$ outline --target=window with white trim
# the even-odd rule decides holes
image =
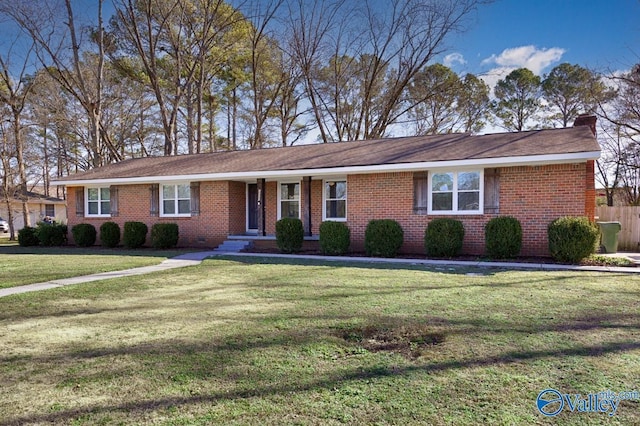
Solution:
[[[475,214],[482,213],[482,171],[462,171],[452,172],[429,172],[429,214]]]
[[[93,187],[91,188],[86,188],[86,216],[110,216],[110,187]]]
[[[281,183],[279,187],[279,208],[280,206],[279,218],[300,218],[300,183]]]
[[[161,209],[160,216],[190,216],[191,212],[191,201],[190,186],[189,182],[184,184],[165,184],[161,185],[160,194],[161,198],[160,203]]]
[[[326,180],[324,183],[324,201],[323,220],[346,220],[347,196],[347,184],[346,180]]]

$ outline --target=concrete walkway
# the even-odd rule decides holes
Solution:
[[[640,274],[640,267],[616,267],[567,265],[540,263],[495,262],[477,261],[464,261],[421,259],[325,256],[315,255],[298,255],[255,253],[246,253],[214,251],[199,252],[188,253],[163,261],[161,264],[118,271],[106,272],[8,288],[0,289],[0,297],[96,281],[108,279],[140,275],[160,271],[197,265],[207,258],[216,256],[255,257],[281,259],[300,259],[317,260],[333,262],[376,263],[418,265],[517,269],[581,271],[627,273]],[[630,253],[618,253],[616,257],[627,257],[633,260],[640,260],[640,254]]]

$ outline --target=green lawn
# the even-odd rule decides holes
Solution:
[[[598,273],[509,271],[486,269],[387,267],[359,264],[285,263],[256,258],[251,261],[207,260],[200,266],[0,298],[0,424],[268,424],[436,424],[595,424],[618,425],[640,424],[640,401],[623,401],[614,416],[565,411],[550,420],[538,413],[535,403],[539,391],[551,387],[567,393],[640,390],[640,276]]]
[[[25,247],[14,245],[0,246],[0,288],[4,288],[90,274],[120,270],[158,264],[167,258],[182,253],[176,251],[132,250],[93,248]]]

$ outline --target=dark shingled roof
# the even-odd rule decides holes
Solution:
[[[272,148],[248,151],[235,151],[161,157],[151,157],[127,160],[70,176],[59,180],[65,181],[187,175],[318,169],[360,166],[386,165],[410,163],[502,158],[507,157],[554,155],[600,151],[600,147],[588,126],[569,128],[480,135],[456,134],[394,138],[361,141],[306,145],[282,148]]]

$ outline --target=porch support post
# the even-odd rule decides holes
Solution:
[[[307,176],[302,178],[301,193],[303,203],[301,215],[302,222],[305,235],[310,236],[312,235],[312,226],[311,203],[311,176]]]
[[[258,225],[258,235],[266,236],[266,217],[265,198],[266,183],[265,179],[257,179],[258,205],[257,219]]]

